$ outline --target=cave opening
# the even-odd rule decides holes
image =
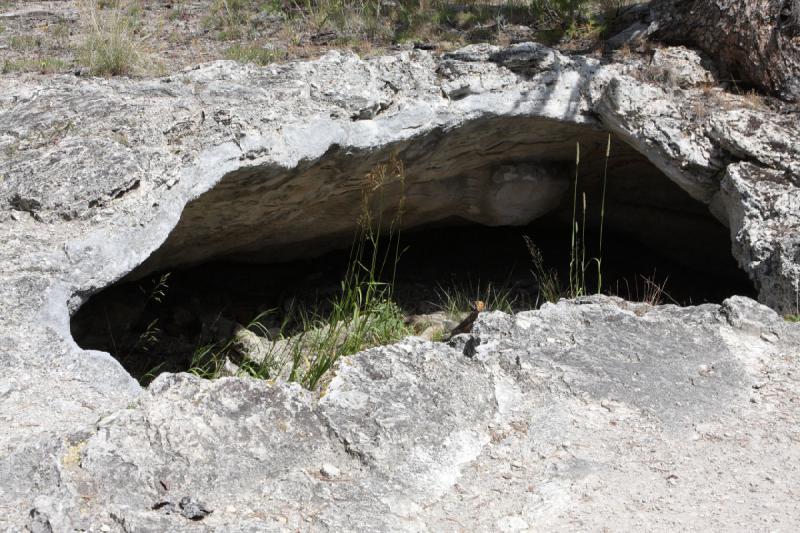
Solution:
[[[384,152],[363,154],[335,147],[317,161],[305,163],[290,171],[282,168],[244,168],[228,175],[212,189],[188,204],[168,239],[133,273],[91,297],[71,318],[72,336],[82,348],[109,352],[143,385],[162,372],[192,371],[207,377],[248,374],[263,378],[296,380],[313,389],[333,361],[324,356],[320,337],[349,338],[352,322],[341,332],[329,318],[337,310],[351,258],[351,246],[365,204],[389,221],[402,205],[402,229],[397,240],[383,240],[379,256],[389,258],[379,282],[392,283],[391,308],[380,307],[382,333],[333,357],[410,334],[444,341],[479,299],[491,310],[513,312],[535,308],[546,300],[525,237],[533,242],[547,271],[556,273],[562,293],[568,288],[573,231],[577,226],[587,261],[584,292],[612,294],[628,300],[685,305],[717,303],[732,295],[756,296],[753,285],[732,257],[729,231],[710,211],[629,146],[615,139],[610,157],[604,158],[609,134],[527,121],[505,119],[469,125],[453,132],[438,132]],[[364,178],[395,157],[404,164],[402,187],[388,181],[378,206],[363,202]],[[575,139],[582,145],[575,189]],[[393,251],[398,243],[401,253],[394,269]],[[602,285],[598,287],[597,262],[601,258]]]
[[[350,255],[348,250],[334,250],[317,257],[272,264],[222,260],[150,274],[140,279],[125,280],[93,296],[72,318],[72,332],[80,347],[111,352],[133,376],[146,384],[160,372],[191,371],[199,351],[230,338],[236,329],[257,319],[263,327],[253,331],[266,338],[297,334],[302,324],[285,324],[289,315],[298,311],[327,313],[326,306],[339,295]],[[545,301],[538,289],[524,235],[533,240],[550,268],[554,269],[563,283],[569,276],[570,223],[557,213],[525,226],[488,227],[452,220],[401,233],[402,253],[397,265],[393,297],[415,334],[423,334],[431,320],[441,319],[445,329],[454,327],[474,300],[486,301],[488,308],[514,312],[536,308]],[[696,243],[705,247],[702,255],[687,247],[682,254],[666,255],[650,242],[642,242],[637,235],[614,228],[606,230],[602,258],[603,292],[629,300],[684,305],[719,302],[732,295],[756,296],[748,277],[738,269],[726,246],[726,228],[703,228],[714,239]],[[597,289],[594,268],[587,270],[587,290],[593,294]]]

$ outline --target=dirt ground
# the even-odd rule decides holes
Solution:
[[[521,4],[490,2],[439,3],[425,11],[407,12],[398,2],[382,2],[387,12],[373,15],[350,3],[347,11],[323,10],[324,0],[311,4],[279,0],[260,2],[253,0],[104,0],[0,1],[0,75],[67,73],[107,75],[156,76],[218,59],[231,59],[258,64],[317,57],[332,48],[352,50],[364,57],[414,47],[444,51],[472,42],[492,42],[504,44],[534,40],[584,52],[597,49],[602,30],[595,19],[583,18],[569,26],[554,14],[535,13]],[[96,65],[98,58],[90,56],[87,50],[108,47],[113,43],[118,57],[99,60],[124,65],[121,71]]]

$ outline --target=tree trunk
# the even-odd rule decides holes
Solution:
[[[654,0],[652,4],[653,13],[657,26],[654,38],[676,43],[693,44],[717,61],[723,76],[740,83],[751,84],[769,93],[789,101],[800,101],[800,0]]]

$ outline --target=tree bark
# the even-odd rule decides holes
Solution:
[[[800,101],[800,0],[654,0],[652,4],[654,18],[657,28],[653,36],[664,41],[694,45],[710,56],[717,62],[723,76],[740,83],[751,84],[766,92],[789,101]]]

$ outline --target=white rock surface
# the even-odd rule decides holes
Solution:
[[[476,353],[469,358],[444,345],[411,340],[361,354],[344,363],[321,401],[296,386],[230,378],[209,382],[186,375],[163,375],[143,391],[109,354],[80,350],[69,333],[69,316],[86,298],[135,269],[149,270],[236,253],[290,254],[293,242],[303,249],[351,229],[361,175],[396,150],[407,164],[410,225],[458,213],[485,224],[516,223],[543,214],[564,190],[561,168],[573,160],[576,139],[590,152],[603,153],[608,129],[620,136],[643,170],[654,166],[731,227],[733,253],[758,287],[761,301],[785,313],[795,304],[798,274],[798,124],[796,115],[751,106],[746,99],[639,80],[635,64],[609,64],[561,54],[536,44],[504,49],[477,46],[442,59],[418,51],[364,61],[335,51],[316,61],[259,68],[220,61],[158,80],[86,79],[63,76],[0,81],[0,357],[4,370],[0,382],[0,530],[224,531],[305,530],[659,529],[797,529],[797,380],[798,332],[768,309],[737,298],[718,307],[640,309],[612,300],[565,303],[515,317],[488,314],[477,325]],[[327,480],[319,470],[328,463],[341,473]],[[197,523],[184,517],[214,510]]]

